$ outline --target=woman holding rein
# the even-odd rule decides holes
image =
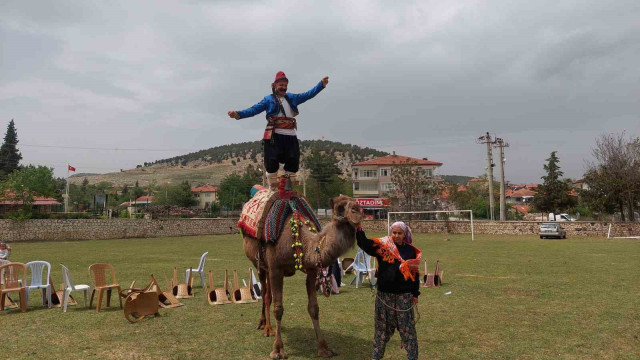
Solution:
[[[357,244],[365,252],[378,260],[378,267],[377,294],[375,304],[375,324],[372,359],[378,360],[383,358],[387,343],[397,329],[400,334],[402,346],[407,352],[409,360],[418,360],[418,346],[413,307],[418,304],[419,288],[419,264],[421,256],[421,251],[412,245],[412,236],[411,229],[403,222],[396,222],[390,226],[390,236],[369,239],[360,227],[356,233]]]

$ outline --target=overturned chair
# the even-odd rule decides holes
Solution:
[[[253,283],[251,287],[254,298],[258,299],[262,299],[262,289],[261,284],[256,278],[254,273],[253,268],[250,268],[251,278],[252,283]]]
[[[192,284],[193,278],[191,268],[188,270],[187,283],[178,283],[177,267],[174,267],[174,271],[172,283],[172,291],[174,296],[178,299],[184,299],[193,297],[193,289]]]
[[[140,289],[130,288],[132,289],[125,289],[121,291],[120,295],[125,298],[124,305],[124,315],[127,320],[132,323],[138,322],[147,316],[153,315],[157,317],[159,308],[159,299],[158,292],[154,289],[155,287],[153,279],[146,288]]]
[[[436,263],[434,273],[428,273],[427,268],[427,261],[425,260],[424,264],[424,268],[423,283],[422,287],[428,288],[433,287],[440,287],[442,283],[443,275],[443,270],[440,270],[440,264],[439,259]]]
[[[245,286],[241,287],[239,286],[238,275],[237,270],[234,270],[234,289],[232,293],[232,299],[233,303],[238,304],[243,304],[256,302],[258,301],[254,296],[252,289],[253,287],[253,283],[251,275],[251,268],[249,271],[249,276],[250,282],[249,286]]]
[[[228,304],[232,302],[229,298],[230,294],[228,290],[228,272],[226,269],[223,283],[223,287],[216,288],[213,279],[212,271],[210,270],[208,273],[208,282],[209,282],[207,294],[207,300],[210,305],[221,305]]]
[[[163,291],[155,278],[153,274],[151,274],[151,286],[150,290],[155,291],[158,295],[159,306],[163,308],[173,308],[185,305],[179,301],[173,294],[171,291]]]

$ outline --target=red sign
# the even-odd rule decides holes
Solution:
[[[388,206],[388,199],[386,198],[358,198],[354,200],[356,200],[360,206],[365,207],[379,207]]]

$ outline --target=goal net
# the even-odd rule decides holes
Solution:
[[[472,210],[440,210],[436,211],[422,211],[400,212],[388,212],[387,219],[387,229],[396,221],[402,221],[408,224],[414,233],[442,233],[447,234],[466,233],[471,235],[471,240],[474,241],[474,223]]]

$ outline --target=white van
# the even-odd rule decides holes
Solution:
[[[557,214],[554,218],[554,213],[549,213],[548,216],[548,221],[564,222],[567,221],[576,221],[576,219],[575,218],[571,218],[569,214],[564,213],[562,214]]]

